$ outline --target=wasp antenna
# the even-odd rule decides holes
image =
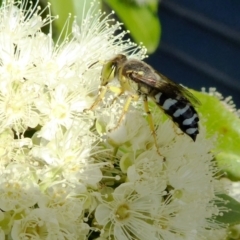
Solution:
[[[87,68],[89,69],[90,68],[99,62],[101,61],[97,61],[93,63]]]
[[[91,64],[88,68],[88,69],[92,67],[93,66],[98,63],[103,64],[107,63],[105,62],[107,61],[99,60]]]

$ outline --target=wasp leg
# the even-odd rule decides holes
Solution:
[[[118,88],[118,93],[116,90],[117,88],[114,88],[114,90],[110,89],[112,92],[117,93],[117,94],[112,101],[111,100],[110,107],[117,99],[117,98],[121,96],[124,92],[121,88]]]
[[[100,91],[96,99],[89,109],[86,110],[94,110],[99,103],[101,102],[105,95],[108,89],[107,88],[107,87],[102,86],[100,89]]]
[[[143,95],[144,108],[147,115],[148,120],[150,128],[151,131],[154,139],[154,143],[156,147],[157,151],[157,153],[161,156],[162,156],[159,150],[159,147],[157,142],[157,138],[154,126],[153,119],[152,115],[149,109],[147,97],[146,95]]]
[[[111,100],[110,107],[116,100],[116,99],[124,93],[123,89],[118,87],[112,86],[107,86],[108,90],[116,94],[116,95],[112,101]]]
[[[115,127],[109,130],[110,131],[112,131],[118,128],[122,121],[124,117],[128,110],[131,103],[131,101],[136,101],[140,98],[139,97],[138,95],[132,95],[128,96],[128,97],[124,105],[123,110]]]
[[[98,104],[102,101],[105,95],[108,90],[112,91],[112,92],[117,94],[117,95],[110,104],[111,106],[117,98],[121,95],[123,94],[123,90],[121,88],[112,86],[102,86],[100,89],[100,93],[98,95],[96,99],[89,109],[86,110],[94,110]]]

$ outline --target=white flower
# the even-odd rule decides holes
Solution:
[[[116,109],[109,112],[109,109],[108,112],[109,117],[107,118],[106,129],[107,131],[110,127],[110,130],[111,131],[107,132],[108,142],[115,146],[122,146],[128,142],[131,143],[131,148],[134,149],[142,149],[142,150],[146,149],[149,142],[153,141],[150,130],[149,126],[145,120],[142,117],[141,113],[137,111],[130,112],[126,114],[125,119],[121,122],[119,126],[117,126],[118,119],[123,110],[122,105],[118,106],[119,110],[117,112]],[[97,121],[101,122],[102,115],[100,115],[100,119]],[[112,121],[110,121],[110,116],[112,119]]]
[[[91,156],[91,146],[96,139],[91,134],[89,131],[89,126],[84,124],[80,125],[80,123],[74,123],[77,124],[65,132],[63,130],[59,129],[51,141],[41,138],[39,145],[35,145],[35,146],[32,150],[32,155],[36,158],[46,163],[49,167],[38,171],[39,177],[44,179],[45,174],[49,175],[50,172],[52,172],[54,177],[54,173],[58,168],[58,177],[62,178],[65,181],[69,181],[75,184],[83,183],[93,185],[97,184],[102,178],[102,173],[99,167],[106,165],[106,163],[95,163]]]
[[[234,182],[229,180],[225,178],[221,179],[221,180],[225,186],[225,187],[227,190],[230,196],[234,198],[235,200],[240,201],[240,182],[238,181],[239,182]]]
[[[67,225],[59,224],[54,212],[47,208],[35,209],[23,215],[21,219],[15,220],[13,226],[11,234],[13,240],[19,240],[28,238],[35,239],[41,239],[52,240],[63,239],[61,240],[68,239],[74,240],[81,239],[86,239],[85,237],[79,238],[80,234],[79,234],[83,227],[84,232],[85,230],[83,224],[77,224],[71,227],[72,232],[68,231]]]
[[[39,97],[38,101],[36,102],[36,106],[40,113],[41,117],[41,123],[43,126],[39,135],[48,139],[55,135],[59,127],[62,126],[68,129],[73,125],[74,118],[78,117],[83,111],[83,110],[87,108],[87,104],[85,98],[86,94],[87,93],[83,94],[84,90],[80,89],[76,89],[75,91],[71,91],[66,85],[59,84],[55,89]]]
[[[3,1],[1,8],[0,19],[0,26],[1,32],[10,37],[12,41],[18,42],[25,38],[28,38],[29,36],[34,34],[41,29],[44,25],[49,24],[51,20],[51,16],[49,16],[43,20],[40,15],[41,14],[40,9],[37,5],[33,6],[26,11],[26,8],[25,3],[19,3],[15,6],[11,0],[5,0],[7,1]],[[46,9],[41,10],[43,11]],[[35,9],[35,14],[34,12]],[[28,16],[27,18],[25,17]]]
[[[164,190],[166,189],[167,185],[167,179],[166,172],[164,169],[164,165],[156,151],[153,151],[147,150],[141,154],[136,158],[132,164],[127,170],[127,174],[129,181],[134,183],[136,191],[141,194],[155,194],[164,196],[165,194]]]
[[[0,75],[0,117],[1,123],[0,125],[1,129],[8,127],[14,128],[17,133],[24,132],[29,127],[33,128],[37,126],[39,122],[39,116],[34,106],[34,102],[37,101],[39,87],[35,85],[31,77],[31,73],[35,68],[33,55],[31,54],[32,50],[32,44],[35,35],[40,28],[51,21],[48,17],[43,21],[37,12],[33,14],[32,9],[30,9],[23,14],[24,5],[19,4],[20,9],[10,1],[3,1],[3,6],[1,7],[0,18],[0,29],[1,33],[0,42],[0,54],[1,58]],[[32,16],[31,18],[25,16]]]
[[[144,239],[157,239],[155,236],[155,230],[152,224],[151,214],[156,207],[157,203],[160,199],[157,198],[157,195],[148,195],[142,196],[136,193],[132,184],[125,183],[118,187],[112,194],[112,201],[105,201],[102,199],[103,203],[98,206],[96,210],[95,215],[97,222],[104,227],[102,231],[104,235],[105,230],[109,236],[113,235],[116,240],[126,240],[135,238],[140,240]]]
[[[26,85],[29,84],[24,84],[18,87],[13,85],[7,87],[6,92],[0,91],[0,117],[1,123],[0,125],[1,129],[8,128],[12,128],[18,133],[24,132],[28,127],[35,128],[39,122],[39,117],[35,110],[36,110],[33,104],[37,99],[36,93],[32,92],[32,88]]]
[[[64,184],[58,183],[60,184],[54,183],[56,184],[46,189],[45,194],[45,198],[39,201],[39,207],[42,208],[48,208],[52,210],[56,216],[56,217],[60,223],[64,224],[68,222],[70,222],[74,223],[79,218],[83,217],[84,212],[84,208],[89,197],[87,193],[87,189],[83,187],[81,189],[79,188],[71,188],[71,186]]]
[[[12,152],[14,148],[14,134],[11,129],[6,128],[0,135],[0,155],[1,159],[0,166],[3,167],[11,161],[12,156]]]
[[[30,207],[37,203],[38,199],[39,199],[40,193],[39,187],[35,181],[30,169],[23,165],[9,164],[7,168],[1,170],[0,172],[1,176],[0,181],[0,208],[4,211],[16,211]]]

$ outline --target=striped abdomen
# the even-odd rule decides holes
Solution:
[[[172,98],[167,97],[166,95],[160,92],[159,92],[153,96],[154,100],[155,101],[157,105],[159,105],[161,109],[163,109],[165,113],[171,117],[173,121],[177,124],[182,131],[188,135],[195,141],[196,139],[197,134],[199,133],[199,129],[198,125],[199,119],[198,115],[194,108],[189,101],[185,100],[179,100]]]

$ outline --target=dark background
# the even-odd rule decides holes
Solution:
[[[188,87],[199,90],[203,87],[214,87],[226,97],[231,95],[238,108],[240,108],[240,0],[162,0],[159,5],[159,15],[162,27],[162,33],[160,45],[156,52],[146,60],[150,64],[156,69],[171,79]]]

